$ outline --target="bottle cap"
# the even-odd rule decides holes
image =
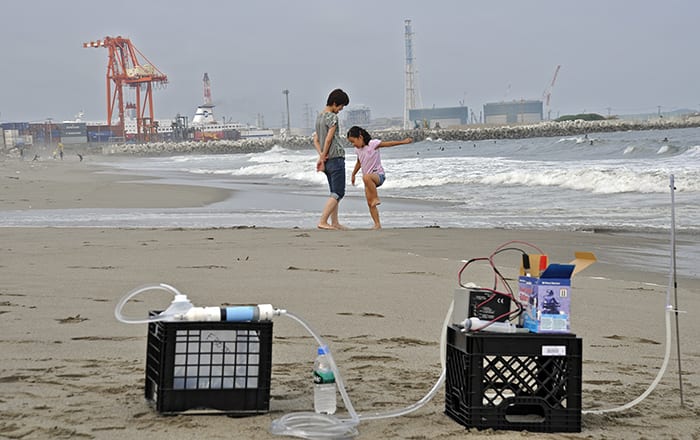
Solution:
[[[319,346],[317,352],[318,355],[324,355],[328,353],[328,347],[324,345],[325,346]]]

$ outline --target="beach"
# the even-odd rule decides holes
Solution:
[[[128,325],[115,320],[114,307],[130,290],[147,283],[167,283],[186,293],[196,305],[251,304],[269,303],[303,317],[329,344],[358,413],[399,409],[423,398],[440,374],[439,344],[442,327],[464,259],[489,256],[498,246],[514,240],[532,243],[546,252],[551,262],[569,263],[577,250],[593,252],[599,260],[573,278],[571,327],[583,342],[582,402],[584,411],[620,407],[642,394],[653,381],[664,359],[666,299],[669,267],[639,264],[646,254],[670,252],[668,237],[647,237],[611,232],[573,232],[519,229],[423,227],[321,231],[312,223],[292,228],[260,228],[245,224],[213,228],[1,227],[0,314],[3,331],[0,340],[0,414],[0,438],[17,439],[209,438],[280,438],[269,433],[271,422],[287,413],[312,410],[311,370],[316,351],[314,339],[294,321],[282,317],[274,318],[270,412],[262,415],[235,418],[216,415],[161,416],[143,400],[147,325]],[[700,327],[692,312],[700,308],[699,277],[678,277],[677,291],[680,313],[680,341],[684,406],[681,406],[675,334],[668,369],[655,390],[643,402],[624,412],[582,415],[582,433],[548,433],[466,429],[445,415],[444,391],[419,410],[404,417],[361,422],[359,439],[561,438],[574,439],[700,439],[700,350],[695,339]],[[94,155],[82,162],[72,156],[63,161],[20,161],[14,158],[0,159],[0,206],[4,210],[99,208],[139,209],[207,206],[237,195],[223,188],[151,183],[143,176],[116,174],[98,165]],[[165,306],[171,299],[163,293],[144,296],[130,304],[127,312],[135,316]],[[520,255],[504,254],[495,259],[501,272],[516,286]],[[494,277],[486,265],[477,265],[463,274],[463,280],[487,286]],[[317,190],[319,208],[325,196]],[[623,254],[637,263],[626,264]]]

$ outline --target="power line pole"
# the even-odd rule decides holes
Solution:
[[[305,134],[311,133],[311,108],[309,104],[305,102],[304,107],[304,124]]]
[[[48,124],[49,145],[51,146],[53,142],[52,135],[52,118],[47,118]]]
[[[291,134],[290,118],[289,101],[289,91],[290,90],[286,89],[281,92],[285,95],[286,101],[286,106],[287,126],[287,135]]]

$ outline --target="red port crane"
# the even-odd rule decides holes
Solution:
[[[157,124],[154,119],[153,98],[152,93],[153,85],[166,85],[168,80],[167,76],[158,69],[131,43],[130,39],[119,36],[117,37],[104,37],[104,39],[83,43],[83,48],[95,48],[106,47],[109,51],[106,79],[107,113],[107,123],[118,136],[125,136],[124,108],[134,108],[136,113],[137,131],[137,139],[141,141],[148,141],[153,139],[157,132]],[[124,86],[135,89],[136,103],[125,103],[124,98]],[[116,127],[111,122],[116,109],[119,115],[119,121]],[[145,60],[143,64],[138,58]]]
[[[543,99],[545,102],[545,109],[547,120],[551,120],[551,114],[550,103],[551,93],[556,81],[561,65],[557,65],[551,82],[545,90],[543,94]]]

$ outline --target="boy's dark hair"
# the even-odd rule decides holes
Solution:
[[[363,128],[358,126],[353,126],[348,130],[347,137],[351,137],[356,138],[362,137],[364,145],[368,145],[371,139],[371,135]]]
[[[330,106],[331,105],[340,105],[347,106],[349,103],[349,98],[347,94],[341,89],[335,89],[329,94],[326,105]]]

